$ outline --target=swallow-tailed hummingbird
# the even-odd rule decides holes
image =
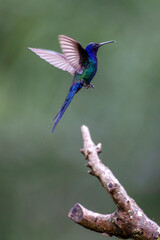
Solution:
[[[62,117],[74,96],[82,87],[91,88],[95,87],[90,83],[97,71],[97,52],[99,48],[105,44],[116,42],[113,40],[109,41],[100,43],[91,43],[87,45],[85,49],[84,49],[79,42],[67,36],[63,35],[59,35],[59,41],[63,54],[54,51],[36,48],[29,48],[29,49],[54,66],[68,72],[74,76],[67,96],[62,106],[53,120],[54,120],[54,125],[52,130],[52,134],[53,133],[59,121]]]

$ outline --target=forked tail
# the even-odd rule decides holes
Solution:
[[[63,104],[61,108],[58,112],[54,119],[53,118],[54,123],[53,130],[52,128],[52,133],[53,133],[59,121],[62,117],[67,108],[72,100],[75,94],[82,88],[83,84],[82,82],[73,82],[71,86],[68,94],[66,98],[64,103]]]

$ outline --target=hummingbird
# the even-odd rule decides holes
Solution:
[[[48,62],[52,65],[58,68],[68,72],[73,75],[73,79],[67,96],[63,104],[53,120],[54,121],[54,125],[52,129],[52,133],[53,133],[59,121],[68,107],[74,96],[82,87],[89,88],[94,88],[94,86],[91,82],[97,71],[97,52],[100,47],[106,44],[116,42],[113,40],[100,43],[89,43],[84,50],[79,42],[65,35],[60,35],[58,36],[61,49],[63,53],[59,53],[55,51],[42,49],[38,48],[28,48],[43,59]]]

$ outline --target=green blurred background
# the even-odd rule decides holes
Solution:
[[[98,180],[88,175],[84,159],[78,150],[83,146],[80,129],[81,125],[85,124],[89,126],[94,143],[103,142],[103,151],[101,158],[104,164],[108,165],[129,193],[150,218],[160,224],[159,214],[160,210],[160,80],[160,27],[160,0],[116,0],[112,1],[106,0],[99,1],[95,0],[76,1],[40,0],[0,0],[0,240],[46,240],[56,239],[60,240],[105,239],[102,235],[87,230],[73,223],[67,216],[69,210],[78,201],[88,209],[102,213],[110,213],[117,209],[107,194],[104,190]],[[88,90],[82,89],[76,96],[52,135],[52,120],[66,97],[73,77],[69,74],[53,67],[28,50],[27,47],[33,47],[49,49],[60,51],[57,35],[64,34],[72,37],[81,42],[84,47],[90,42],[101,42],[114,39],[117,43],[110,45],[106,45],[98,51],[99,69],[93,81],[96,89]]]

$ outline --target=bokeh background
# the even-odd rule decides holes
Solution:
[[[40,0],[0,0],[0,240],[46,240],[57,239],[61,240],[102,239],[106,237],[82,228],[71,221],[67,216],[70,209],[77,201],[89,209],[101,213],[110,213],[117,209],[98,181],[87,174],[84,158],[78,150],[83,146],[80,129],[81,125],[85,124],[89,126],[94,143],[103,142],[103,151],[101,158],[104,164],[108,165],[129,193],[150,218],[160,224],[159,214],[160,210],[160,52],[160,0],[116,0],[112,1],[106,0],[99,1],[95,0],[76,1]],[[67,73],[53,67],[28,50],[27,47],[36,47],[61,51],[57,38],[58,34],[65,34],[72,37],[81,42],[84,47],[90,42],[101,42],[114,39],[116,44],[106,45],[98,51],[99,69],[93,81],[96,89],[88,90],[82,89],[76,96],[57,127],[53,135],[51,133],[53,118],[61,106],[67,94],[73,77]]]

